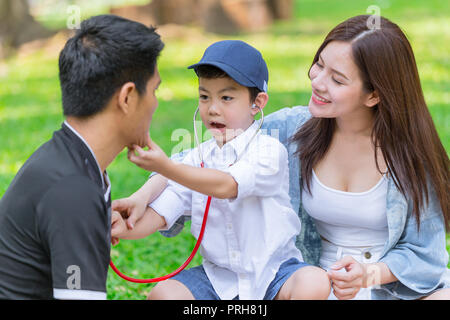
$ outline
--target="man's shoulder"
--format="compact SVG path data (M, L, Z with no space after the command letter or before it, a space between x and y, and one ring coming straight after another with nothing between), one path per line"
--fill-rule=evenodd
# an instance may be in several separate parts
M54 137L39 147L27 160L17 173L5 194L9 198L13 198L20 197L22 201L37 203L49 190L53 189L54 193L62 192L63 190L72 188L74 183L78 183L85 193L96 185L87 175L80 160L70 151L68 146L63 146L60 140L56 139Z
M66 175L49 185L46 191L42 193L38 207L68 209L77 208L77 210L89 209L89 211L94 208L93 205L102 211L105 203L103 191L88 177L81 174L75 174L71 175Z

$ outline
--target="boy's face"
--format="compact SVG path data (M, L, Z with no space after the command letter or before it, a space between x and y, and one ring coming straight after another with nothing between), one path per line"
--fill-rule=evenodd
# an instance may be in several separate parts
M250 94L248 88L240 85L229 77L211 79L203 78L199 78L199 107L200 115L204 124L216 140L220 147L227 142L231 140L244 131L252 124L256 110L251 108Z

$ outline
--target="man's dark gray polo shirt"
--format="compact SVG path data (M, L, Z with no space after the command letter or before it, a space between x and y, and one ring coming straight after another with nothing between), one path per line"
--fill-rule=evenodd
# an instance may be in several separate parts
M109 182L105 171L105 176L101 173L95 157L87 144L68 124L64 123L61 129L53 133L52 139L36 150L19 171L0 201L0 299L51 299L56 298L79 299L105 299L107 274L110 257L110 216L111 204Z

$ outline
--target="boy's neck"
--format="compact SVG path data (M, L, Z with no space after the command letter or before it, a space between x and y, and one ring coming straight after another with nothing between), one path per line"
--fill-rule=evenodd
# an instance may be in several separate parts
M220 149L227 143L231 141L248 130L255 122L255 120L254 120L244 129L245 128L231 129L239 134L234 135L234 133L230 139L225 139L225 137L221 137L222 139L222 141L218 140L220 139L215 138L217 144ZM223 141L224 140L226 141Z

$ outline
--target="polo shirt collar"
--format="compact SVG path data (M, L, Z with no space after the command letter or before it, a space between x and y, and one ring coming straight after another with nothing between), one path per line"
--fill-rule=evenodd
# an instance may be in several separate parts
M65 126L80 139L90 152L95 163L98 169L100 181L101 181L102 190L105 191L104 195L105 201L108 201L109 196L111 189L111 185L109 177L106 171L104 171L104 176L101 170L100 166L93 151L87 142L70 124L65 120L64 123ZM106 178L106 182L107 186L105 186L105 180Z

